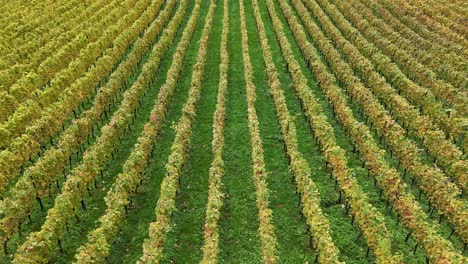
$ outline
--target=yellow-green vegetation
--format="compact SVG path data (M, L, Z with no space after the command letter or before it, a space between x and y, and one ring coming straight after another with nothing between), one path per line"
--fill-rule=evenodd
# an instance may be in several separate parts
M39 1L5 0L0 11L0 208L1 263L356 263L468 263L467 137L468 121L468 25L468 6L464 1L418 0L131 0Z

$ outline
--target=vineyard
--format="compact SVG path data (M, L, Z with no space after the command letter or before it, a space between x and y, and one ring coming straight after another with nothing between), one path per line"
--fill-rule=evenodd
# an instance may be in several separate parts
M468 263L468 135L468 2L458 0L71 0L1 0L0 19L0 263L359 263L395 264L400 263Z

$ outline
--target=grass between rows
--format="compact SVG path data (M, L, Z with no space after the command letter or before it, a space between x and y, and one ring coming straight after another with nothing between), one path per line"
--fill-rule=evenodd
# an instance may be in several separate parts
M226 145L224 154L225 172L223 179L224 204L220 221L220 262L261 263L260 244L258 233L258 218L252 172L252 163L247 122L247 110L241 46L239 2L229 1L230 14L228 91L226 104L227 116L225 134ZM177 209L172 218L173 224L165 244L165 263L197 263L201 258L201 253L208 187L208 170L211 162L212 116L215 108L220 59L219 55L223 10L218 3L209 42L209 50L200 100L197 106L197 117L194 124L188 159L183 171L179 193L176 201ZM302 263L314 260L314 251L310 247L306 224L300 213L299 199L289 169L274 105L270 95L254 18L250 0L245 0L250 53L253 66L254 81L257 87L257 110L265 154L266 167L269 173L270 207L273 211L273 221L278 239L279 259L281 263ZM165 173L165 165L174 136L173 125L178 120L182 106L186 100L204 21L210 1L204 1L200 18L184 62L184 69L177 85L174 99L171 105L156 144L154 155L146 172L147 178L133 199L126 222L112 248L108 261L112 263L132 263L141 257L143 239L148 238L148 224L155 219L154 210L159 194L160 184ZM260 2L260 9L267 31L269 40L290 111L295 114L299 146L313 171L313 179L320 191L323 211L330 221L334 242L340 250L342 259L348 263L366 263L374 261L373 255L366 256L367 245L363 239L357 240L359 229L344 212L344 201L338 202L338 189L325 168L325 163L319 148L313 138L290 79L264 1ZM181 26L173 44L157 72L158 77L143 100L131 130L120 142L118 152L91 197L86 197L87 210L80 210L80 221L69 226L69 231L62 242L64 253L58 252L50 262L67 263L73 260L76 249L87 240L86 234L97 225L96 221L106 208L104 197L131 151L149 115L160 87L165 82L165 75L171 64L174 51L189 15ZM373 180L362 166L358 154L352 152L353 146L342 127L332 116L331 107L317 85L313 75L307 67L278 6L276 11L280 16L287 36L309 82L309 86L317 97L334 128L338 144L347 151L349 159L348 164L372 204L385 216L387 229L392 236L394 252L401 252L406 263L424 263L424 254L420 248L413 256L414 240L404 241L408 230L396 223L396 213L389 214L384 198L379 199L379 190L373 186ZM42 213L37 206L32 211L32 223L23 225L22 236L16 236L10 242L10 250L20 245L28 233L38 230L45 219L47 210L53 205L56 188L49 199L44 200L45 209ZM149 53L146 53L129 79L128 87L136 80ZM350 104L358 120L363 121L356 105ZM444 234L451 231L444 223L441 227ZM10 257L1 257L0 262L8 262ZM74 165L82 159L74 156ZM392 164L396 166L396 160L387 157ZM110 112L117 110L117 103ZM188 12L194 7L191 3Z
M105 211L106 205L103 199L117 174L121 172L122 166L134 145L143 127L147 120L160 86L156 83L151 85L146 96L143 99L130 131L129 130L119 143L119 149L114 159L110 161L109 166L105 173L103 179L99 178L98 188L92 191L92 196L85 194L85 199L87 210L80 210L79 215L79 221L73 221L69 225L66 235L62 242L64 252L60 253L57 247L57 253L51 260L51 262L58 263L68 263L72 260L77 248L87 240L86 234L97 226L96 221L99 217ZM11 243L15 249L24 242L28 234L33 231L38 231L45 220L46 212L54 205L54 198L61 189L52 186L50 197L44 200L44 212L39 211L39 206L32 208L31 218L33 222L23 226L22 236L16 236ZM125 84L124 90L130 87L136 80L141 72L143 66L147 60L151 50L149 47L134 69L133 73ZM110 110L108 116L111 117L114 112L118 109L122 96L119 96L115 104ZM166 55L166 64L172 62L172 54L175 49L175 45ZM77 165L82 159L82 155L73 155L73 166ZM85 150L95 143L95 139L91 139L89 145L85 144L83 148ZM99 130L109 120L107 119L98 123ZM2 261L8 262L11 260L11 256L3 257ZM61 176L59 183L61 187L64 180ZM180 31L176 40L180 39L181 31ZM129 54L124 54L121 58L125 58ZM99 132L95 132L97 139ZM162 66L160 71L165 71ZM130 48L127 53L131 51Z
M417 198L421 207L427 212L429 211L429 200L425 194L420 195L420 190L416 184L413 184L413 178L410 174L409 176L403 177L403 179L411 193ZM451 225L444 219L441 220L440 216L437 212L433 212L430 219L428 219L433 225L435 229L441 236L446 238L450 236L452 229ZM352 110L356 119L360 122L365 123L367 119L363 116L363 112L358 104L357 104L348 98L348 103ZM386 161L399 171L401 176L405 175L403 166L398 166L399 163L397 158L386 151L385 155L386 157ZM384 142L379 140L380 136L374 126L370 126L373 138L378 144L381 149L388 149ZM463 251L463 243L457 234L453 234L450 240L458 251ZM424 153L425 148L423 146L420 155L423 162L429 165L433 164L432 158ZM407 138L416 142L420 147L421 145L419 139L412 135L407 134ZM414 248L416 242L411 238L410 246ZM389 217L397 218L394 212L391 216L386 215ZM376 187L373 196L379 196L375 192L377 189ZM317 20L312 17L316 23L320 24ZM370 123L370 121L366 123L369 127ZM334 20L330 17L333 24ZM351 151L352 147L347 149ZM340 124L338 128L342 128ZM358 157L358 154L353 156Z
M41 212L39 205L30 208L31 212L31 220L21 225L21 235L17 234L10 239L8 245L9 255L0 257L0 262L7 262L11 261L14 252L26 239L30 232L34 232L39 230L44 222L48 209L52 208L54 204L55 198L61 191L61 187L65 181L64 177L60 176L58 180L59 187L55 184L51 184L48 197L42 197L44 208ZM71 154L72 159L71 168L67 165L65 168L66 175L76 166L81 163L83 157L82 154L93 145L98 137L100 136L101 128L107 124L113 114L118 108L123 96L124 91L129 88L136 80L142 69L142 66L148 58L150 50L147 50L135 67L133 72L128 78L121 90L115 98L115 102L108 110L105 117L96 123L94 131L95 138L90 136L89 141L85 141L79 148L83 151ZM133 44L131 44L127 50L123 53L117 62L105 76L97 85L97 91L108 82L111 74L127 57L133 51ZM106 185L108 180L107 173L102 181L103 185L98 185L99 191L93 191L93 197L89 200L92 202L100 197L103 198L110 183ZM84 101L82 105L77 111L77 119L81 118L84 111L89 110L92 106L96 93L89 99ZM55 146L63 133L62 129L57 135L52 138L53 146L50 141L44 145L44 151ZM69 120L65 120L64 127L66 130L75 118L72 114ZM70 233L67 233L67 237L81 237L81 234L73 234L73 228L69 228ZM41 155L41 153L32 158L33 163L26 164L27 167L32 166ZM63 247L66 254L70 245L66 239ZM120 155L126 154L124 150L115 157L117 161ZM89 213L85 211L83 215L85 219ZM9 188L15 187L13 182ZM77 226L72 224L68 227ZM85 202L88 203L88 198ZM75 244L72 241L70 244ZM93 213L97 216L99 214Z
M243 64L241 44L240 21L239 5L238 1L229 1L229 25L230 29L228 38L229 60L228 83L226 101L225 150L223 156L225 163L225 174L223 178L223 191L226 195L221 213L220 224L220 258L220 262L229 262L234 260L240 263L261 263L260 242L258 231L259 226L256 202L255 189L252 174L252 161L249 137L245 81L243 77Z
M280 16L284 26L288 38L293 45L295 56L299 61L309 81L309 85L315 93L321 100L325 109L327 109L326 113L334 128L336 137L339 145L348 152L349 161L348 165L352 170L362 188L368 197L370 202L384 215L386 222L386 226L391 236L393 251L403 253L405 263L420 263L425 261L423 250L419 249L416 254L412 254L416 242L412 239L406 243L404 241L408 232L401 224L397 224L397 221L395 212L390 213L386 205L387 203L383 197L379 200L379 189L374 187L372 177L368 177L366 169L362 167L362 162L359 157L359 154L352 152L353 145L342 126L332 117L329 104L325 103L326 101L321 92L319 87L315 84L314 77L307 68L305 62L301 57L299 49L295 43L292 33L289 29L283 16ZM343 234L344 236L336 237L335 242L340 243L347 234ZM276 12L281 15L280 8L277 5ZM354 110L355 115L359 113L355 107ZM334 221L336 217L329 217L330 220ZM394 165L396 165L395 159L391 159ZM363 261L358 258L358 262ZM363 121L361 116L360 122Z
M221 40L222 21L223 11L221 2L216 7L212 23L213 27L208 40L208 48L200 96L196 109L196 116L192 128L192 134L186 162L184 166L180 180L179 193L176 198L177 209L173 215L173 227L168 234L164 249L165 259L162 263L198 263L202 258L200 249L203 245L203 229L205 221L206 205L208 197L208 173L213 156L211 150L213 115L215 109L218 86L220 57L219 49ZM202 9L206 12L209 8L210 1L203 1ZM198 52L198 47L194 47L190 52ZM202 26L198 31L202 32Z

